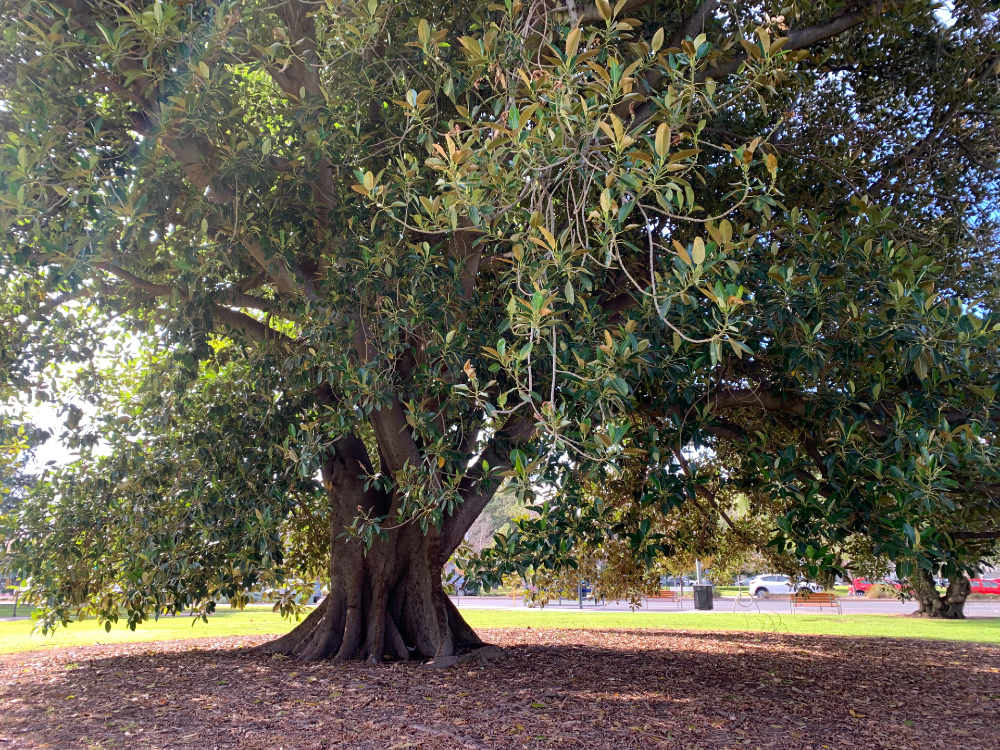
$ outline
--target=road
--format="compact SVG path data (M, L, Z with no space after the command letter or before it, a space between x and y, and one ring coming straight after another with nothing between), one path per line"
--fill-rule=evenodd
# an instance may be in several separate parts
M775 599L750 599L744 596L741 607L734 597L714 599L714 609L709 611L694 610L692 600L682 601L683 612L693 612L710 616L714 613L748 612L753 613L789 613L789 604L787 600ZM916 608L916 603L844 597L840 599L843 614L912 614ZM531 609L538 612L538 608L527 608L520 597L513 601L511 597L480 597L464 596L459 599L451 597L460 609ZM970 601L966 606L968 614L980 616L1000 616L1000 602ZM605 605L583 604L583 612L620 611L631 611L627 602L609 602ZM677 603L654 600L646 603L638 612L678 612ZM569 611L582 611L578 602L564 600L561 605L557 600L545 605L545 610ZM837 614L836 610L827 609L819 610L801 610L813 614Z

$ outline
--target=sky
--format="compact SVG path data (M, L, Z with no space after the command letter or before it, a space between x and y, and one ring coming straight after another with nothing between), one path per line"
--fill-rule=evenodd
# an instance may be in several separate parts
M36 448L33 470L41 469L51 461L58 465L63 465L72 461L76 456L58 440L58 436L63 430L63 420L57 415L57 407L52 404L16 404L14 409L23 409L27 420L37 427L45 430L52 434L51 438ZM8 410L8 414L15 410Z

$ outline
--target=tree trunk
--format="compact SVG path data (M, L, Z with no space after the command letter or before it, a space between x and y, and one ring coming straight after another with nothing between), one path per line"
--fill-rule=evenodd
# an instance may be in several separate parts
M970 592L971 586L968 579L963 574L957 574L951 577L946 593L942 596L937 592L932 575L925 571L921 570L909 580L915 598L919 604L919 609L913 614L932 618L949 619L965 619L964 610L964 604Z
M350 434L336 444L336 456L323 466L323 478L331 503L331 554L329 595L306 619L286 635L259 648L263 651L287 654L308 662L332 657L335 661L360 660L376 663L386 658L397 660L424 659L454 663L454 656L468 654L484 645L442 590L442 568L450 549L441 550L441 534L432 526L425 535L415 522L388 530L388 540L377 540L366 554L360 541L341 536L343 531L361 511L376 517L390 511L391 498L373 488L365 489L363 474L373 471L364 443Z

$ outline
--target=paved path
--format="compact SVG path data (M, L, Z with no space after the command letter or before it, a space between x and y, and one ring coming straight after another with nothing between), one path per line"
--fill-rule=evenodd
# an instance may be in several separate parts
M749 603L749 607L740 607L733 597L714 599L714 609L709 611L694 610L692 600L682 601L682 610L710 616L715 613L750 612L766 612L789 613L789 604L787 600L775 599L755 599L750 602L744 596L744 603ZM916 608L915 603L847 597L840 598L843 614L912 614ZM514 602L511 597L478 597L464 596L459 599L451 597L460 609L528 609L520 597ZM609 602L605 605L596 605L585 602L581 610L586 612L615 611L632 611L627 602ZM676 603L652 600L636 612L678 612ZM564 600L561 605L557 600L545 605L545 610L572 611L581 611L579 603ZM989 611L975 614L1000 616L1000 603L983 602L992 605ZM837 614L836 610L822 610L808 609L809 614ZM972 605L978 610L978 603L968 602L967 609Z

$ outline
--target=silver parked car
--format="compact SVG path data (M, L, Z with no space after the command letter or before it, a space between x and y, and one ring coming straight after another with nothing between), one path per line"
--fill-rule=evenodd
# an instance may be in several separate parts
M818 593L824 589L817 584L809 583L801 579L794 583L789 576L774 574L763 574L750 579L744 583L755 597L762 598L775 594L791 594L804 588Z

